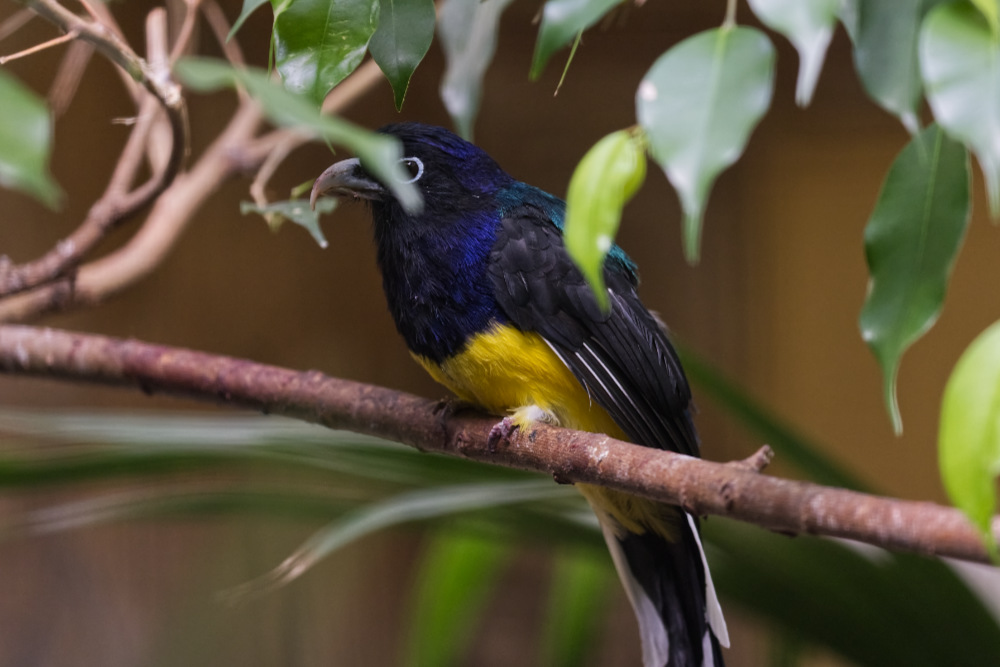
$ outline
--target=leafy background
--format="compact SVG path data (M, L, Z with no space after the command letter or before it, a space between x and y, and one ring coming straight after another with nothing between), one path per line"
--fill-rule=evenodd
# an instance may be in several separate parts
M105 472L45 478L12 464L2 502L12 525L2 550L9 593L0 604L3 664L324 664L395 665L401 655L425 656L421 664L440 664L442 648L411 643L442 632L410 625L478 606L484 614L462 614L471 634L459 652L461 665L513 664L548 652L559 633L594 639L584 661L607 665L634 662L638 648L626 601L586 560L602 558L591 534L564 517L503 551L471 540L530 524L522 514L485 517L460 539L407 529L373 534L335 553L298 582L230 609L216 595L264 574L342 510L398 492L382 459L368 465L387 479L353 482L326 467L209 460L220 446L204 423L193 423L183 447L201 452L184 466L143 467L116 448ZM643 268L645 302L662 313L679 338L870 487L904 497L943 500L934 451L942 388L960 352L1000 312L995 260L1000 242L987 220L981 176L973 173L973 216L940 323L909 352L899 374L899 401L907 430L897 440L884 412L880 369L856 330L867 282L863 231L885 174L908 138L900 123L868 100L855 73L844 30L838 28L811 107L794 106L797 56L779 37L773 106L751 138L744 158L718 180L708 207L699 267L687 266L679 240L680 205L657 169L629 205L619 240ZM324 223L330 247L321 251L301 229L284 229L276 236L237 209L247 183L228 185L201 214L182 246L146 284L98 310L49 318L51 324L216 351L388 385L432 396L442 395L411 362L385 313L363 209L344 206ZM760 536L711 520L709 530L730 619L739 619L731 665L794 661L803 653L822 664L848 659L864 664L942 664L939 656L981 665L997 628L947 606L965 600L936 565L904 559L892 576L873 577L872 566L812 540ZM671 44L720 22L724 3L654 3L626 10L606 29L589 30L557 98L561 51L535 83L530 82L536 6L512 3L502 18L498 57L485 80L475 137L510 173L561 195L578 160L600 137L635 122L634 92L652 62ZM108 66L95 63L67 118L56 124L53 172L67 194L58 215L19 195L0 189L0 250L18 260L37 255L72 227L101 189L114 153L106 144L125 140L106 119L131 112ZM186 403L100 389L0 378L0 398L6 406L203 409ZM106 430L65 441L50 431L55 419L34 415L5 423L4 455L12 458L86 451L114 441ZM706 457L722 460L747 455L764 437L743 430L710 396L715 385L696 386ZM437 93L442 71L441 45L434 44L412 83L402 117L448 124ZM584 621L544 632L549 577L571 577L584 601L563 601L564 608L586 608L587 595L601 602L592 632ZM483 562L477 573L495 573L496 595L473 569L466 585L437 599L446 608L421 607L418 592L453 580L421 565ZM155 514L75 531L35 510L57 507L89 521L125 517L104 508L72 503L97 497L121 500L125 509ZM279 194L317 174L333 160L324 146L311 146L289 161L274 189ZM350 108L348 118L369 128L398 118L387 83ZM195 152L217 131L231 93L193 99ZM59 61L51 51L8 66L27 85L42 91ZM266 45L271 23L265 8L250 17L239 35L244 44ZM1 43L10 53L50 35L37 25ZM140 35L144 5L116 7L128 34ZM473 472L440 464L452 476L421 478L405 487L471 480ZM133 446L168 440L166 425L144 422ZM231 424L222 429L247 443L262 424ZM782 453L773 472L802 475ZM947 642L958 636L970 638L961 655ZM301 434L295 441L308 453L317 447ZM37 534L23 540L25 519ZM263 65L264 47L250 51Z

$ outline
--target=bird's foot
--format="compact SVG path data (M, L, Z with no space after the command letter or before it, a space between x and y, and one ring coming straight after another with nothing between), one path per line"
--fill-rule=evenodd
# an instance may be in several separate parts
M516 409L510 416L506 417L492 427L487 442L487 449L494 454L497 444L502 441L507 444L516 430L529 426L534 423L539 422L555 426L559 426L559 420L554 413L537 405L529 405Z
M487 450L491 453L495 453L497 448L497 444L501 441L509 443L510 438L513 434L520 426L515 420L514 416L507 416L491 428L487 441Z

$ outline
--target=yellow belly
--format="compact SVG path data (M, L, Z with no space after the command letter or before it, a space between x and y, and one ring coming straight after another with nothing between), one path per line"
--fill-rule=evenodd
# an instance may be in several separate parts
M554 415L562 427L606 434L618 439L628 439L604 409L594 402L580 382L538 334L522 332L514 327L499 325L471 338L463 351L439 364L418 355L413 356L435 380L447 387L461 399L497 415L515 414L527 407L536 406ZM650 528L670 539L677 511L672 508L614 491L589 485L577 486L598 513L613 517L622 528L634 533L641 533Z
M537 406L555 415L561 425L568 428L605 433L621 439L624 435L604 409L592 401L584 387L538 334L525 333L511 326L497 326L472 337L463 351L439 365L423 357L413 355L434 379L447 387L464 401L477 405L494 414L504 415L528 406Z

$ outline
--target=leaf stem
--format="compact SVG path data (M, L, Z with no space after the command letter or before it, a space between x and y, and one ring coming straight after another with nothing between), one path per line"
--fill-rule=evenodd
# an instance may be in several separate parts
M736 26L736 22L737 0L727 0L726 12L722 26L723 29L731 29Z

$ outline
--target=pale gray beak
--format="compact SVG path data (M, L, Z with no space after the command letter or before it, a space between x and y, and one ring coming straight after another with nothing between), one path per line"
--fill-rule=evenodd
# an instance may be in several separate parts
M382 184L375 180L361 167L360 162L357 158L353 158L337 162L325 170L315 181L311 192L310 201L311 206L314 210L316 202L319 197L328 194L338 197L352 196L356 198L373 200L380 199L387 195L387 190Z

